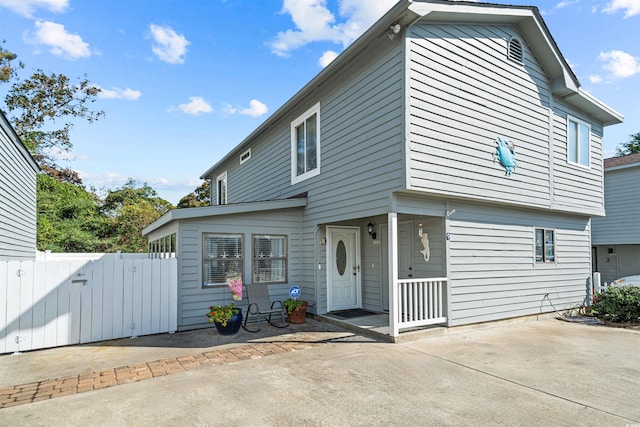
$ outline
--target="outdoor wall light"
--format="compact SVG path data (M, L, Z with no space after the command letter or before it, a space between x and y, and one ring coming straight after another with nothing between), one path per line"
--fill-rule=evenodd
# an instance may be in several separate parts
M402 28L400 24L396 23L396 24L390 26L389 30L387 34L390 40L393 40L397 34L401 31Z
M372 239L375 240L376 238L376 234L374 230L374 223L373 225L370 221L367 226L367 230Z

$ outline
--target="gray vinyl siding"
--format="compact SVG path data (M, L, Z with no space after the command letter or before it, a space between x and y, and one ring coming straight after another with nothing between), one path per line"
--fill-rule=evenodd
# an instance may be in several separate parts
M37 166L2 115L0 121L0 259L10 260L15 259L35 259L36 251L36 174Z
M553 191L554 208L570 210L598 215L604 215L603 194L603 155L602 142L603 128L582 114L555 100L553 111ZM590 166L587 167L569 163L567 155L567 115L591 124L590 145Z
M513 36L520 36L511 26L443 25L415 25L408 39L410 70L408 75L410 103L409 188L449 196L481 199L506 203L534 206L550 206L549 144L549 120L550 90L547 77L524 41L524 66L506 58L507 42ZM506 177L504 168L493 160L497 136L506 137L516 145L517 168L511 177Z
M326 286L315 286L326 281L326 248L317 244L319 225L387 213L390 194L404 185L403 158L404 120L403 52L401 40L387 43L385 49L367 50L339 73L343 77L308 99L306 103L289 112L279 124L269 129L249 145L252 149L252 158L241 166L235 158L218 168L210 176L215 179L217 173L227 170L229 203L278 199L289 197L305 192L307 196L307 206L303 213L303 240L300 252L301 286L304 297L316 302L308 311L321 313L326 312ZM320 105L321 162L319 175L291 186L291 122L319 101Z
M593 219L592 245L609 245L640 244L640 193L638 184L640 180L640 163L634 166L605 171L604 180L605 192L604 196L606 216Z
M300 283L302 275L300 225L301 215L298 209L219 216L195 220L179 220L178 240L180 249L178 271L179 282L178 297L178 321L179 331L209 326L206 316L207 308L211 305L227 304L233 302L230 292L226 286L202 287L202 247L203 233L238 233L244 235L244 283L250 285L252 273L251 247L253 234L271 234L286 235L288 246L287 275L289 283L268 285L273 300L282 300L288 298L288 290L291 285ZM247 302L245 294L242 301L235 302L236 306L246 308ZM303 295L308 295L308 290L303 289Z
M318 91L304 103L284 114L282 120L245 146L252 147L252 158L241 166L238 158L234 157L211 173L210 178L226 170L228 175L228 193L229 203L282 199L304 192L308 194L308 211L313 215L305 220L324 223L353 217L372 210L386 212L390 192L401 188L403 184L402 150L403 132L403 57L402 42L388 43L385 49L367 50L340 72L342 78ZM318 102L320 103L320 134L321 156L320 175L292 185L291 180L291 140L290 125L299 115Z
M587 293L587 281L591 274L590 256L589 217L544 214L526 211L490 208L470 205L455 206L456 213L449 218L450 246L450 302L449 325L452 326L541 313L570 308L583 303ZM555 263L536 263L534 255L535 228L546 228L555 230Z

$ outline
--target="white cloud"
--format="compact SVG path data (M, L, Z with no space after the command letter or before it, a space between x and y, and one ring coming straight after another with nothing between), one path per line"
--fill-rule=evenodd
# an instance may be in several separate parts
M252 117L259 117L267 113L268 109L266 105L258 100L252 99L248 108L242 109L238 112L244 115L248 115Z
M590 82L594 84L602 83L603 81L603 77L599 75L590 75L589 78Z
M186 54L187 48L191 43L181 34L177 34L171 27L163 26L159 26L154 24L150 24L149 27L154 44L152 46L152 52L162 61L172 64L180 64L184 63L184 57Z
M238 114L247 115L255 118L263 115L268 112L268 107L263 103L255 99L252 99L249 104L249 108L243 108L235 107L229 104L225 104L223 110L225 114L230 115Z
M602 9L603 12L613 14L623 9L625 13L624 18L628 18L640 14L640 0L612 0L607 6Z
M281 13L290 15L296 28L280 32L271 42L267 43L273 53L279 56L288 56L291 51L313 42L326 41L340 44L345 47L360 35L385 12L396 3L396 0L377 0L373 2L369 0L341 0L338 13L343 20L337 24L335 15L328 9L326 0L284 0L283 7Z
M43 8L55 13L63 13L69 4L69 0L0 0L0 5L9 9L18 14L29 18L33 17L33 14L36 9Z
M107 89L96 86L101 90L98 94L98 98L105 99L115 99L136 100L142 95L140 91L134 90L129 88L123 89L116 87L112 87L111 89Z
M57 56L61 56L71 60L92 56L89 48L89 44L83 41L79 35L68 33L63 25L48 21L35 21L35 33L34 37L26 37L28 43L37 44L43 44L49 46L50 52Z
M608 72L609 79L619 79L631 77L640 72L640 60L623 51L616 50L605 52L601 52L598 58L600 61L604 62L603 68Z
M77 171L78 175L83 181L85 185L96 187L98 189L113 189L120 188L130 180L128 179L133 179L139 185L147 184L156 190L173 191L178 191L181 195L176 197L181 197L189 193L202 184L202 180L186 179L170 179L163 177L149 177L126 175L113 172L99 173L92 173L81 171Z
M197 96L189 97L189 102L184 104L179 104L179 109L183 112L187 114L194 115L198 115L204 113L209 113L213 111L211 105L205 100L201 97Z
M319 60L319 63L323 68L330 64L338 55L338 53L334 51L325 51Z

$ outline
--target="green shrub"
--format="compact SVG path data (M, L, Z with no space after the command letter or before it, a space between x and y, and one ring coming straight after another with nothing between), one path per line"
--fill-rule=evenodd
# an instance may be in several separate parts
M636 322L640 321L640 287L632 286L623 286L621 287L608 287L605 291L598 294L594 297L594 302L592 306L592 310L596 316L605 320L613 322Z

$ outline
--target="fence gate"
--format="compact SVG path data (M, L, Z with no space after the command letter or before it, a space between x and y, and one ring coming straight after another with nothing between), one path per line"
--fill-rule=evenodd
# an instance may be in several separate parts
M102 259L90 261L0 261L0 353L14 352L175 331L177 327L177 260L173 259Z

